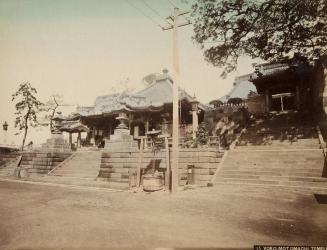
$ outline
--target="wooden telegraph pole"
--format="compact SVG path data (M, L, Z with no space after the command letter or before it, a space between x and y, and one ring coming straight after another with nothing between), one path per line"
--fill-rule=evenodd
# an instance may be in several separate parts
M179 17L188 13L189 12L181 12L176 6L172 15L166 18L174 22L170 27L162 27L163 31L173 29L173 132L172 155L172 160L171 171L172 175L171 182L172 180L171 187L171 192L176 194L178 187L178 167L179 145L179 114L178 110L179 88L179 72L178 49L178 27L185 26L191 24L190 21L179 23Z

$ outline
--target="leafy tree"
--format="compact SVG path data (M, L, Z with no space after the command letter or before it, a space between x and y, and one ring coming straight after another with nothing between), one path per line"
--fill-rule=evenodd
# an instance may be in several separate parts
M206 128L204 123L201 123L198 128L197 132L196 133L196 139L199 144L204 145L207 143L209 138L208 139L209 134Z
M192 15L194 19L194 30L195 34L193 38L205 51L204 55L207 60L215 66L224 67L223 76L236 69L238 58L242 55L248 55L254 58L260 58L272 62L283 59L286 57L292 57L296 52L310 59L314 57L326 58L327 52L327 0L197 0L192 7Z
M27 82L19 85L19 89L12 95L12 101L16 101L15 106L16 110L15 114L17 115L15 121L15 127L19 127L19 130L24 131L24 135L22 143L21 150L23 150L28 130L29 126L34 127L38 126L37 115L43 105L35 96L37 93L36 89L32 87L30 83Z

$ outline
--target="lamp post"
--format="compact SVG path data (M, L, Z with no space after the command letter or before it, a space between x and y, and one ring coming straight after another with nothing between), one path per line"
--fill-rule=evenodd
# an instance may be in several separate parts
M4 137L4 144L7 144L7 136L8 124L6 121L3 123Z

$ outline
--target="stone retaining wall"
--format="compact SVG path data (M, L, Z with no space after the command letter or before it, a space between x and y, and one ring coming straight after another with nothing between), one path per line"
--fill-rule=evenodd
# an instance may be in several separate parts
M72 154L71 153L55 152L23 152L22 159L20 166L26 168L30 174L46 174L50 171L56 166L63 161L68 157Z
M17 159L20 154L19 152L0 152L0 166L5 164L11 161L13 161Z
M200 186L206 186L212 178L223 154L214 149L180 149L179 156L179 185L185 185L187 181L187 177L188 165L193 165L194 183ZM121 182L128 183L129 179L129 171L131 170L136 171L140 161L140 152L136 151L132 152L105 152L102 153L100 170L99 174L99 178L114 182ZM166 154L165 148L154 155L152 151L147 151L143 152L142 162L141 165L143 169L152 164L152 160L155 159L155 163L156 169L160 172L165 172L167 167ZM171 156L171 149L169 153Z
M179 175L180 185L185 185L187 180L188 165L193 165L194 181L195 184L201 186L206 186L211 180L214 174L223 155L223 153L217 150L213 149L181 149L179 155Z

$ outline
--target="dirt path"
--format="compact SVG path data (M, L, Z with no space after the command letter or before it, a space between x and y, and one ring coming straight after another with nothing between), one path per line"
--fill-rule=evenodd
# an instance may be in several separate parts
M179 247L252 247L256 244L327 245L327 205L318 204L311 193L273 189L264 189L257 190L251 187L221 186L213 188L183 191L174 196L164 193L147 193L107 192L84 190L28 184L4 182L0 182L0 248L101 248L120 248Z

